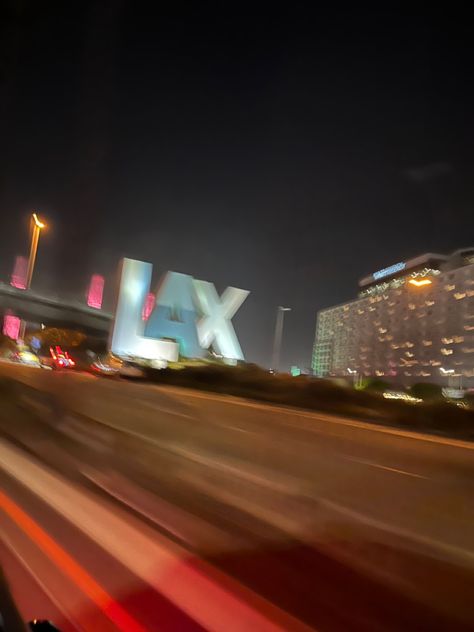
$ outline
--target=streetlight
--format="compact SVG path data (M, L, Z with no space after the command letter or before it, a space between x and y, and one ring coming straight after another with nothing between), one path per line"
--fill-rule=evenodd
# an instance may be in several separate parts
M40 233L41 230L46 227L46 224L39 220L37 214L33 211L31 220L32 230L32 235L29 258L28 263L26 283L26 289L29 289L30 287L34 269L37 251Z
M280 354L284 319L284 312L291 311L291 308L288 307L278 306L274 338L273 352L272 367L275 372L279 371Z
M347 370L348 374L353 376L353 385L355 389L361 382L361 380L359 380L359 375L357 370L354 370L348 367ZM361 378L363 377L361 376L360 376Z
M456 383L455 382L453 378L457 377L459 378L458 385L459 390L463 389L462 388L462 372L460 373L456 373L454 369L446 369L442 367L440 367L440 371L443 375L448 377L448 387L453 388L455 388Z
M442 367L440 367L440 372L444 375L453 375L454 373L454 369L446 369Z

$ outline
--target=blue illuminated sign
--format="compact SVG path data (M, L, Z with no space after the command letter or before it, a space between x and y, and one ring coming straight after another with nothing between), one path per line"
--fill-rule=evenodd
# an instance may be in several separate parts
M404 269L406 266L405 262L400 262L386 268L373 273L373 279L377 280L396 273Z

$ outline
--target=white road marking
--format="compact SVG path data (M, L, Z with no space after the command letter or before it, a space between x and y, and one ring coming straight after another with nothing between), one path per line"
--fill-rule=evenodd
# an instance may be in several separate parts
M161 406L152 402L145 401L141 400L140 405L144 406L153 410L165 413L170 415L177 416L188 419L195 419L195 416L185 413L167 408Z
M255 431L243 428L236 426L230 425L225 427L230 430L233 430L238 432L242 432L248 434L257 434Z
M418 474L404 470L387 466L380 464L365 459L355 458L357 457L344 456L343 458L350 461L385 470L392 472L401 474L406 475L412 477L423 479L427 479L428 477Z

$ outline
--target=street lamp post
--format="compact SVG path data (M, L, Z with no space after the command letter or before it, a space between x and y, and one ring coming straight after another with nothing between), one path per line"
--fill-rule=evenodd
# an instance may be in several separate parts
M32 225L32 235L29 258L28 263L26 283L26 289L30 288L32 278L35 264L40 232L46 225L40 221L36 213L32 213L31 223Z
M33 211L31 218L32 237L31 239L30 252L28 261L27 274L26 278L25 289L29 289L31 284L36 258L39 239L41 229L45 228L46 224L40 221L36 213ZM21 322L19 334L19 339L23 340L26 332L26 321L22 319Z
M291 308L287 307L279 306L277 309L277 315L275 329L273 350L272 367L275 372L278 372L279 368L280 358L280 354L282 338L284 319L284 312L291 311Z
M356 388L358 384L358 374L357 370L352 370L351 368L347 368L348 373L353 376L353 384L354 388Z

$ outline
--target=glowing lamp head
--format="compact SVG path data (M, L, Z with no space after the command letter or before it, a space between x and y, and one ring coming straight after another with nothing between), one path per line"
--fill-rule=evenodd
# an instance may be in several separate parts
M40 229L42 229L46 227L46 225L44 222L40 221L36 213L33 213L32 215L35 225Z

